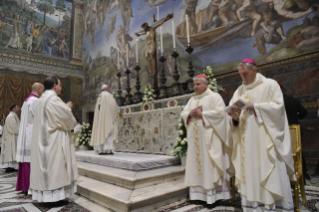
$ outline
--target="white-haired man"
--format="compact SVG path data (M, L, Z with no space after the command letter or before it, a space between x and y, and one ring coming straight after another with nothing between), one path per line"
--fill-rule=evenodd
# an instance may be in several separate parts
M289 129L284 105L283 96L280 87L276 81L269 79L258 73L255 61L251 59L244 59L238 66L238 71L244 83L235 91L229 104L231 105L239 99L245 100L249 106L247 109L233 108L230 114L230 120L231 132L230 141L233 145L232 154L232 160L236 182L235 183L242 198L242 207L245 212L266 211L294 211L294 207L290 185L290 179L294 179L294 172Z
M113 154L114 150L114 142L117 142L118 136L118 129L117 120L120 110L112 94L110 88L106 85L102 85L102 91L99 96L96 103L91 141L91 145L94 146L95 151L100 154Z
M228 146L227 132L229 127L227 121L227 116L224 111L225 107L224 101L220 95L212 91L208 87L208 82L206 76L202 75L198 75L193 79L194 83L195 96L190 99L181 114L187 128L187 137L188 145L186 166L185 179L185 185L190 187L190 199L195 201L195 205L201 201L207 202L207 208L212 208L218 205L217 201L221 199L230 199L229 184L229 177L226 171L230 166L230 153L231 149Z

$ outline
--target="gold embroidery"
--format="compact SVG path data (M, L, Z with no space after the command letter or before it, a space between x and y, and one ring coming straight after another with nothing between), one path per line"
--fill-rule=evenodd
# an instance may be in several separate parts
M200 148L198 143L199 141L198 142L199 137L199 133L198 131L197 124L199 119L196 119L194 123L193 129L195 133L195 144L197 152L196 153L197 157L196 155L196 159L198 166L199 177L200 176L202 176L201 168L200 153L201 153ZM199 102L197 102L196 106L200 105L199 104Z
M245 102L246 101L250 100L251 96L247 93L244 98Z
M244 161L245 163L245 143L246 133L246 129L245 127L247 115L246 114L247 111L245 110L244 109L241 120L241 125L240 127L242 131L242 136L241 140L242 140L241 144L242 150L242 162L241 160L242 170L243 184L246 185L246 181L245 177L246 175Z

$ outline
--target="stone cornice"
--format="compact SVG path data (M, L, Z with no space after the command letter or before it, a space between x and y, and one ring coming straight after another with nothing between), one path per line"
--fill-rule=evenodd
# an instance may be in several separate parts
M63 77L69 76L69 75L83 78L83 71L81 65L76 65L68 63L68 62L52 60L43 58L39 58L34 56L1 51L0 54L0 68L9 68L16 71L24 71L30 73L38 74L40 73L46 75L52 75L53 73L58 76Z

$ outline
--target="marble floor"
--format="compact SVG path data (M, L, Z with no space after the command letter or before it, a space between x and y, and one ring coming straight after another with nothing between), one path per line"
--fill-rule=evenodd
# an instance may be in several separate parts
M67 212L112 212L110 210L97 204L82 196L76 195L69 199L69 204L63 207L54 207L41 203L37 203L36 201L32 201L30 195L26 196L20 193L15 191L15 188L17 176L17 172L11 173L6 173L0 168L0 212L56 212L60 211ZM187 199L170 204L152 211L153 212L209 212L213 211L218 212L242 211L240 204L240 197L237 193L236 198L236 202L233 206L230 200L222 201L221 205L213 209L208 209L203 205L195 205L190 203ZM300 205L301 212L312 212L319 211L319 176L312 176L311 181L307 181L306 191L307 201L307 206Z

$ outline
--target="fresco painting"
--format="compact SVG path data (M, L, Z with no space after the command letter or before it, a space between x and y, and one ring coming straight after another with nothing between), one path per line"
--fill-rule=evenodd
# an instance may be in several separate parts
M164 56L166 60L164 67L167 79L166 85L170 86L174 81L172 77L175 62L171 55L173 50L172 20L175 24L174 28L176 43L176 49L180 56L177 59L180 82L188 80L188 54L184 51L187 47L186 14L189 18L189 29L191 45L195 50L191 55L196 72L200 74L207 64L217 73L236 70L238 62L245 58L254 58L258 64L262 64L308 53L319 50L319 4L314 0L213 0L209 1L191 0L139 0L135 1L113 0L87 0L84 9L84 26L83 54L85 81L85 100L87 104L92 104L100 91L101 84L108 83L113 91L117 90L118 85L116 73L122 73L121 86L125 96L126 80L125 72L128 67L131 71L130 83L133 93L135 88L136 74L134 68L138 62L141 68L140 75L142 90L149 84L153 84L153 79L150 75L151 71L145 53L147 49L147 35L137 37L136 33L141 32L143 23L151 25L152 21L151 16L155 15L155 20L163 20L170 12L174 15L172 19L162 23ZM156 34L156 45L154 50L159 61L160 55L160 31L157 27ZM162 69L161 63L157 62L157 76L159 80Z
M72 15L72 2L64 0L0 0L0 49L16 51L22 53L33 54L36 56L45 56L56 59L69 60L70 44L71 19Z

